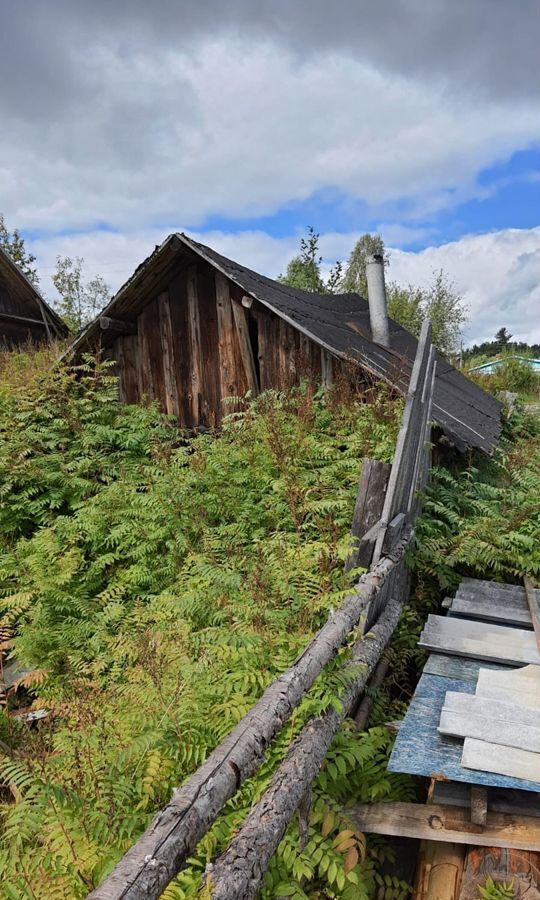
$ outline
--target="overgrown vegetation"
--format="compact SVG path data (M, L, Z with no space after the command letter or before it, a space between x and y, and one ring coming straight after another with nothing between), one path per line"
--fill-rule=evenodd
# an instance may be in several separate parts
M10 354L0 361L0 574L3 650L31 669L0 718L1 797L0 876L6 898L78 898L97 885L181 783L246 712L263 690L291 661L348 590L343 566L361 456L391 460L402 406L383 389L356 400L336 391L325 399L309 384L286 394L265 394L226 419L221 436L203 434L188 442L156 409L121 406L109 365L88 360L79 369L50 365L46 350L36 355ZM438 470L419 530L416 601L406 609L390 651L391 677L377 698L368 731L359 735L350 724L340 733L315 784L308 845L300 852L297 826L293 824L272 861L262 897L331 898L405 897L408 889L394 876L380 874L390 852L382 840L366 839L351 827L343 810L345 800L414 799L414 780L385 770L392 739L383 722L402 715L422 658L415 644L426 613L437 602L438 588L456 580L455 570L508 577L539 571L538 437L526 419L514 421L522 441L482 471ZM163 895L169 898L196 897L206 863L225 845L303 723L331 703L339 684L337 669L346 649L318 682L269 753L263 769L230 802L188 866ZM50 714L35 728L11 713L26 699Z
M469 373L470 377L486 390L496 395L504 391L515 393L521 400L538 400L540 396L540 375L523 359L508 356L502 358L502 363L494 369L491 374L483 374L476 372Z

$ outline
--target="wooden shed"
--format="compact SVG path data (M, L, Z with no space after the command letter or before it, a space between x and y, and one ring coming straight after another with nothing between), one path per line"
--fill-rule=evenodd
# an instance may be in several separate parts
M0 345L11 347L20 346L29 340L39 342L67 336L68 330L64 322L48 305L34 286L25 276L7 253L0 248Z
M102 312L71 345L75 354L99 348L118 362L121 397L128 403L156 400L185 427L215 427L227 410L224 398L291 386L306 374L317 375L328 385L339 372L351 372L351 368L392 384L399 392L406 392L417 345L417 339L396 323L390 320L390 348L372 341L368 302L356 294L320 295L290 288L228 259L183 234L172 234L144 261ZM450 440L458 447L478 447L490 452L500 432L500 404L445 361L438 359L433 413Z

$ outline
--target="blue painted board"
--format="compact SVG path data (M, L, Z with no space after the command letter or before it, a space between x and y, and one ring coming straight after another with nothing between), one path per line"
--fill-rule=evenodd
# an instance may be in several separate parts
M463 741L459 739L440 735L437 729L446 692L450 690L474 694L479 668L506 668L495 665L490 666L475 660L456 659L463 666L454 668L449 657L431 655L398 733L388 767L390 771L495 787L540 792L540 782L534 782L463 768L461 764ZM429 670L447 671L447 675L431 674Z
M478 678L478 673L480 669L489 669L510 671L520 667L509 664L496 663L478 660L473 658L452 656L444 654L436 654L434 653L429 656L422 673L427 674L438 675L449 678L453 678L470 683L475 689Z

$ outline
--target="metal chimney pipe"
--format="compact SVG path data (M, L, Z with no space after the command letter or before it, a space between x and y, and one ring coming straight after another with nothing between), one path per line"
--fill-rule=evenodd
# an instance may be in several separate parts
M387 347L390 347L384 269L384 260L382 254L373 254L366 259L366 274L371 328L373 341Z

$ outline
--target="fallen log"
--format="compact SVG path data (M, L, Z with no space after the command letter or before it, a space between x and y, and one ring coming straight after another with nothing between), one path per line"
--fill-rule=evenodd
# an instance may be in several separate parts
M282 763L274 775L266 792L253 808L226 851L215 863L207 868L207 884L212 900L233 900L240 897L246 900L255 897L260 887L271 858L278 846L300 802L318 773L333 739L339 730L344 720L356 703L391 636L398 622L401 606L398 600L391 598L373 629L355 646L351 660L346 667L355 673L340 697L342 708L340 713L331 707L320 717L310 722L296 738Z
M410 531L396 546L393 551L360 579L353 594L347 597L289 669L269 686L256 704L186 783L174 792L173 799L154 819L140 839L131 847L112 872L88 897L94 900L137 900L158 898L169 883L183 867L199 841L206 833L227 801L234 795L244 781L262 765L266 749L329 661L346 641L374 597L405 553L410 539Z

